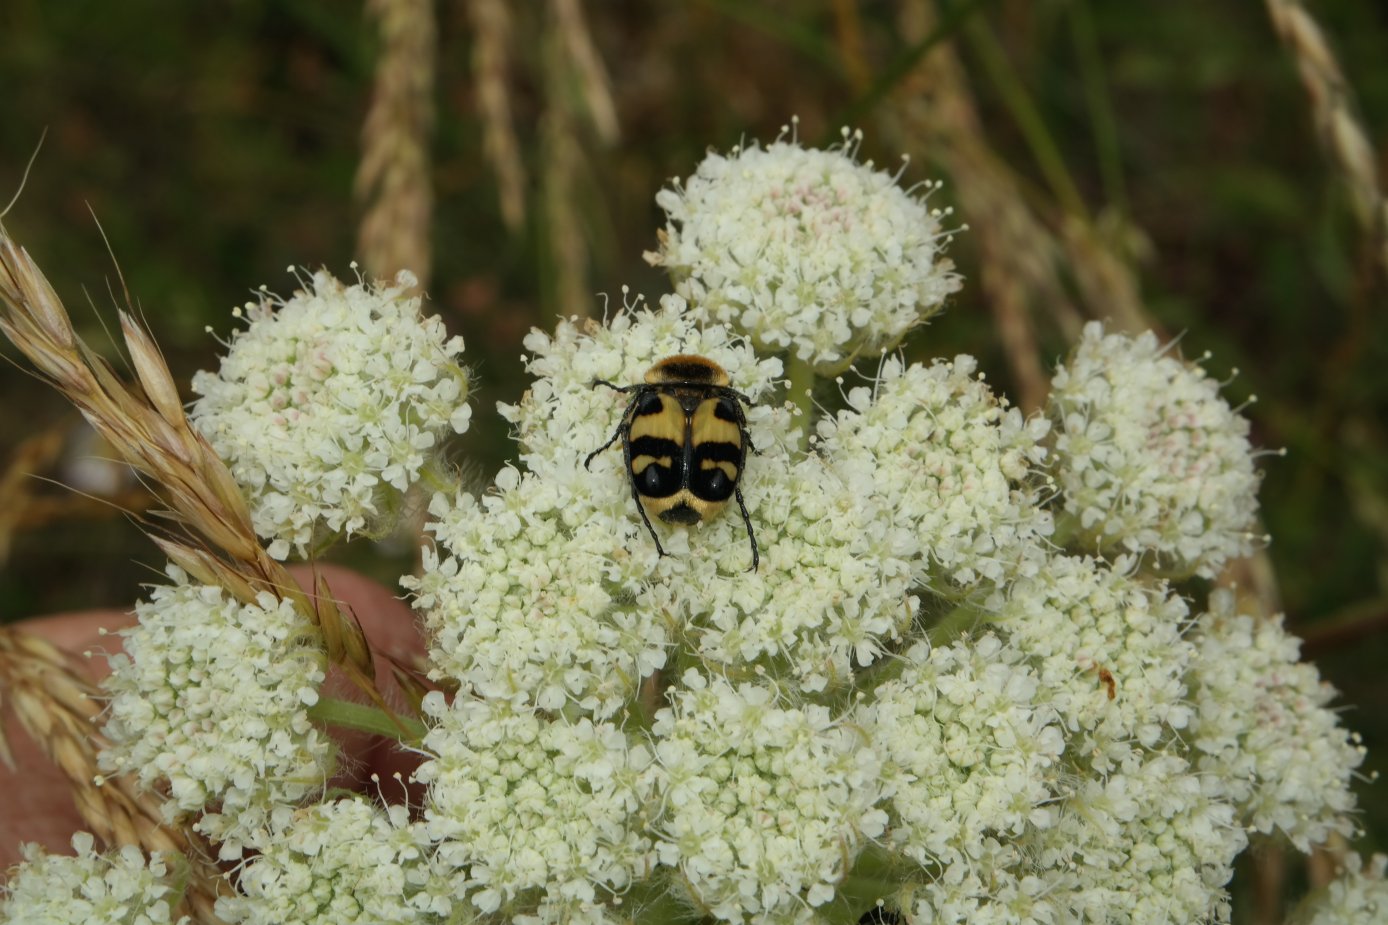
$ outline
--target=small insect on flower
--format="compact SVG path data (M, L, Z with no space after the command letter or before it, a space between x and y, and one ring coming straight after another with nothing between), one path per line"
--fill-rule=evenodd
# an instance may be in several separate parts
M677 355L660 360L646 372L644 384L618 386L600 379L592 383L633 395L617 429L609 441L586 458L584 467L621 437L625 463L634 499L662 557L665 553L649 518L651 513L667 523L694 524L715 517L733 496L738 502L751 544L753 572L759 565L758 547L739 484L748 448L755 452L748 435L742 404L751 404L749 397L729 387L729 378L723 367L703 356Z

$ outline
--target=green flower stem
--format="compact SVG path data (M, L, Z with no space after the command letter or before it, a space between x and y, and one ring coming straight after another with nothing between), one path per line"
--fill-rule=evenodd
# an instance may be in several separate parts
M1089 120L1093 132L1098 165L1106 200L1121 214L1128 214L1128 200L1123 173L1121 148L1117 122L1108 88L1098 38L1088 0L1078 0L1067 7L1081 79L1085 87Z
M433 461L423 467L420 473L418 484L426 490L426 503L429 495L440 492L450 495L455 494L459 486L456 472L443 465L438 461Z
M1066 549L1073 543L1080 530L1080 525L1077 517L1073 515L1064 513L1057 513L1054 520L1054 528L1049 541L1057 548Z
M813 366L792 353L787 357L786 368L789 381L788 394L789 399L800 412L797 423L800 433L798 448L804 450L808 445L808 438L814 421L812 394L816 376Z
M983 612L974 604L963 604L946 614L926 632L932 646L948 645L983 620Z
M331 698L323 698L308 709L309 718L320 725L347 728L374 734L408 743L418 742L429 731L425 725L412 717L396 714L394 720L378 708Z
M623 906L629 911L631 925L695 925L707 920L706 916L691 903L686 890L669 872L660 872L640 883L634 884L628 895L624 897Z
M850 874L839 884L835 898L819 910L823 920L834 925L852 925L857 922L881 900L890 902L901 893L903 888L902 863L900 857L874 845L869 845L858 858Z
M1078 187L1066 166L1057 144L1025 84L1013 68L1004 50L984 18L974 17L967 22L966 31L984 69L1016 123L1052 193L1065 211L1088 221L1088 211Z

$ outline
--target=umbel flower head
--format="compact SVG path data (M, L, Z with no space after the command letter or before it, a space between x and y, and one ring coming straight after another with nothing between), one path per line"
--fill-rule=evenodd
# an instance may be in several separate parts
M435 874L433 854L422 826L409 821L406 806L376 807L366 800L346 798L315 805L296 813L263 850L244 864L238 876L239 894L217 900L216 914L230 925L351 925L408 925L445 920L453 904L447 890L447 881Z
M1248 422L1231 409L1219 394L1218 384L1199 367L1169 354L1150 331L1136 337L1104 333L1101 323L1090 322L1069 358L1053 377L1049 410L1056 427L1056 473L1062 491L1064 512L1072 519L1081 541L1096 551L1150 553L1158 567L1177 576L1198 575L1212 578L1225 561L1253 551L1258 479L1248 439Z
M287 301L266 295L245 307L248 329L235 334L217 373L198 372L191 418L226 463L251 502L253 524L274 557L284 559L291 550L304 557L320 542L342 534L384 532L407 490L436 456L443 436L468 430L468 379L458 360L464 346L461 337L449 338L439 317L423 317L413 276L403 271L391 285L344 284L320 270Z
M1293 925L1375 925L1388 919L1388 878L1384 875L1388 867L1388 855L1375 854L1366 862L1354 853L1343 859L1337 878L1324 888L1308 896L1288 920Z
M687 299L697 316L731 325L764 351L785 352L827 374L842 369L860 355L873 356L893 347L907 331L931 317L960 285L952 264L940 254L948 232L941 229L941 212L929 209L924 197L899 189L897 177L856 159L862 134L845 131L842 145L825 150L803 148L795 139L735 148L727 155L710 153L687 181L660 192L655 199L669 218L657 250L646 259L669 270L677 292Z
M1347 837L1354 832L1348 817L1354 806L1349 781L1365 755L1358 736L1345 731L1328 705L1335 693L1311 665L1298 662L1300 642L1285 630L1281 616L1262 619L1238 611L1234 595L1224 588L1212 594L1207 612L1199 617L1197 657L1192 672L1192 699L1196 708L1193 741L1201 770L1225 783L1247 827L1264 834L1279 829L1301 850L1308 851L1334 833Z
M179 865L181 859L175 854L156 854L148 858L134 845L104 853L95 851L93 835L82 831L72 837L73 856L45 854L35 845L24 845L24 862L0 888L0 922L64 925L86 923L129 923L133 925L189 925L192 921L187 915L176 915L175 908L182 902Z
M222 844L225 856L239 857L242 845L263 846L276 822L301 801L321 791L334 766L337 751L329 738L306 715L325 676L326 660L313 627L291 603L264 592L255 604L240 604L219 587L198 584L173 565L167 571L174 584L154 587L149 599L136 605L137 625L123 631L123 651L111 657L112 674L105 685L111 696L105 732L113 744L100 755L107 773L132 773L147 787L167 788L166 810L191 818L203 813L196 826Z

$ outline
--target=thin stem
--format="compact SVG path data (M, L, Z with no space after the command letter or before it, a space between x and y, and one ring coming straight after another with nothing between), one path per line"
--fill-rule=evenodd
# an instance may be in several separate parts
M927 636L932 646L947 645L982 621L983 613L978 607L972 604L961 604L945 615L927 630Z
M862 916L877 906L879 901L891 901L900 895L907 882L903 875L906 870L901 858L876 845L868 845L856 860L850 873L839 883L834 900L819 910L821 918L833 925L851 925L860 921ZM912 865L909 870L919 870Z
M1052 193L1066 212L1083 218L1088 222L1088 211L1076 184L1068 171L1055 141L1026 87L1013 69L987 22L981 17L973 17L967 22L966 28L979 59L1025 139Z
M745 0L710 0L709 5L722 14L770 36L781 43L796 50L818 64L827 67L836 73L841 73L842 65L832 46L822 38L819 31L765 3L752 3Z
M812 395L816 375L813 366L792 353L787 359L786 368L789 381L788 398L799 411L798 421L799 435L798 448L804 450L808 445L808 438L814 421Z
M437 493L452 495L456 493L459 487L459 483L454 471L437 461L423 467L420 473L418 484L430 495Z
M1050 540L1057 548L1064 549L1070 546L1078 535L1080 530L1080 525L1077 516L1062 512L1057 512L1054 521L1054 527Z
M952 38L969 18L992 0L965 0L946 9L934 29L926 36L897 55L881 72L877 78L849 107L827 123L830 132L821 142L822 147L838 141L838 126L861 124L876 106L900 85L917 67L926 54L937 45Z
M1121 214L1128 214L1126 186L1123 174L1118 131L1091 11L1087 0L1077 0L1069 6L1072 35L1086 92L1087 102L1100 172L1106 198Z
M308 709L309 718L320 725L346 728L378 735L411 744L422 739L428 730L424 724L413 718L396 714L393 719L379 708L331 698L323 698Z

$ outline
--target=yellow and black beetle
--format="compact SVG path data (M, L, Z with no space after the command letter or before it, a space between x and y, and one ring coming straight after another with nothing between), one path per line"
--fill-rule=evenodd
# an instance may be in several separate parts
M633 395L612 438L585 459L585 466L620 438L633 497L662 557L665 553L647 513L669 523L694 524L714 517L733 496L738 502L751 544L753 572L759 565L758 547L739 483L748 449L756 452L749 439L742 404L752 404L747 396L729 387L729 377L722 367L706 357L680 354L658 361L644 374L645 383L620 387L601 379L591 383Z

